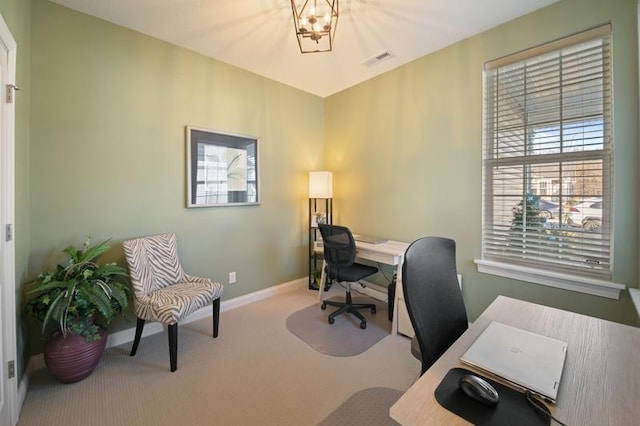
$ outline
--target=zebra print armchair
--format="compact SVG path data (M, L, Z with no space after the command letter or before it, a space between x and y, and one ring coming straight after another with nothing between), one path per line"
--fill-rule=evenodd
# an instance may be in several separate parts
M157 321L168 326L170 361L171 373L177 369L177 322L204 306L213 303L213 338L218 336L220 300L223 290L222 285L209 279L189 275L184 272L180 263L177 251L176 234L168 233L124 241L123 246L134 294L134 311L137 318L135 337L130 356L135 356L146 321Z

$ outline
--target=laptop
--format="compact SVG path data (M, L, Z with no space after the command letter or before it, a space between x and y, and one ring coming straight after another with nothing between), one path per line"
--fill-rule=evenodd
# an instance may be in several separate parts
M555 404L559 387L567 351L567 343L562 341L493 321L487 327L462 356L459 361L504 380L521 389L528 390Z
M365 235L353 234L354 240L358 241L372 244L376 244L383 243L388 241L388 239L381 238L372 236L367 236Z

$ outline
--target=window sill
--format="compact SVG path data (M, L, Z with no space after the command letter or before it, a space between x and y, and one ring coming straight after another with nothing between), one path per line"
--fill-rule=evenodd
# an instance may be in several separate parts
M618 300L621 292L626 289L625 285L598 280L558 273L493 261L475 259L478 272L549 286L608 298Z

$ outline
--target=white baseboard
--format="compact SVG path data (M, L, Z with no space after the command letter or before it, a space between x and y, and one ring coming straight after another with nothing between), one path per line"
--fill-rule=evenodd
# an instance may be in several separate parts
M223 301L221 304L221 311L229 310L278 295L287 293L296 290L301 286L308 286L308 277L297 279L289 282L266 288L255 292L246 294L232 299Z
M221 302L221 312L231 310L251 303L296 290L302 285L308 286L308 277L302 278L227 300ZM30 357L24 374L20 382L18 392L18 413L19 413L25 399L29 386L30 380L34 372L45 367L43 354L39 353ZM107 348L116 346L134 341L135 327L126 330L110 333L107 339ZM193 313L182 321L181 324L195 321L212 316L212 311L211 306L206 306ZM142 337L144 337L163 332L165 329L161 323L153 322L145 325Z

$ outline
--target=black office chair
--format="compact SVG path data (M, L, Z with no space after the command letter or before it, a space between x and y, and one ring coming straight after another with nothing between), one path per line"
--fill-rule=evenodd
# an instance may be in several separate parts
M468 327L467 317L461 291L458 283L455 258L455 241L446 238L432 237L424 237L413 242L406 251L402 271L402 284L404 297L410 320L414 330L420 351L420 359L422 364L421 375L460 337Z
M352 303L351 289L350 285L378 272L376 267L355 263L356 251L355 241L351 232L347 227L336 225L318 224L323 239L324 253L324 258L327 265L325 269L327 283L333 281L346 283L346 302L323 301L321 308L325 310L327 305L340 307L328 316L328 324L333 324L336 316L346 313L351 313L361 321L360 328L366 329L366 318L356 309L371 309L372 314L376 314L376 304L356 304Z

